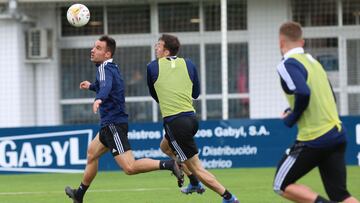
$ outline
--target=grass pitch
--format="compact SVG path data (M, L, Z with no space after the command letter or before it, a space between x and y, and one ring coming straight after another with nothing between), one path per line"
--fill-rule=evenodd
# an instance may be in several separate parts
M86 203L106 203L110 202L119 203L217 203L221 202L221 198L209 189L202 195L195 194L189 195L181 194L178 187L174 176L170 176L169 171L158 171L132 176L128 176L120 171L115 172L100 172L97 176L86 194L84 201ZM64 188L67 184L73 187L78 187L83 174L28 174L26 175L0 175L0 203L69 203L73 202L64 194ZM275 194L272 190L272 182L275 168L242 168L238 169L233 169L211 170L218 180L237 196L242 203L284 203L288 202ZM350 191L355 197L360 198L360 167L354 166L348 166L348 186ZM324 196L326 196L319 177L318 171L314 170L299 182L306 184ZM186 179L186 184L188 183L188 179Z

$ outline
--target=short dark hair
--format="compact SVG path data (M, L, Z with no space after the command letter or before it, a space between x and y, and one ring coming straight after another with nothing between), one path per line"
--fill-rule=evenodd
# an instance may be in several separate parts
M302 39L302 29L300 24L296 22L290 21L289 22L283 23L280 28L279 31L280 34L285 36L286 37L291 41L297 41L301 39Z
M114 54L116 49L116 41L112 38L106 35L101 36L98 40L101 41L105 41L106 43L107 50L110 51L111 54L111 58Z
M167 34L163 34L159 39L160 42L160 40L164 42L164 49L165 47L168 51L169 50L171 56L175 56L178 52L180 47L180 43L177 37L172 35Z

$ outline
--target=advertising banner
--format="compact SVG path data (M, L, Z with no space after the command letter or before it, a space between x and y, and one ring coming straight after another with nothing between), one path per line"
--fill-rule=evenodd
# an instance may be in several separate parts
M195 138L199 151L199 156L203 164L207 168L259 167L274 167L288 147L294 142L296 135L296 128L286 128L280 119L242 119L240 120L221 120L200 122L200 126ZM71 173L82 172L86 164L86 155L87 147L99 129L99 125L75 125L69 126L22 128L8 128L0 129L0 173L43 172L50 172ZM146 157L156 159L167 159L166 155L160 150L159 145L164 133L162 123L137 123L129 125L129 131L128 135L135 159ZM347 164L352 165L360 165L360 117L343 117L342 120L347 131L348 143L346 156ZM99 170L119 170L109 151L99 160Z

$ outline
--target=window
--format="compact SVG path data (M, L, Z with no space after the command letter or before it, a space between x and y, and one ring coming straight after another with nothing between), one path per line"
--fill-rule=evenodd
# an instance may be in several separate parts
M204 29L207 31L219 31L220 29L221 21L220 2L218 1L207 1L203 3L204 17Z
M74 104L70 105L63 105L62 107L62 111L63 123L66 124L84 124L95 123L99 123L100 119L98 114L94 114L92 110L92 104Z
M247 1L245 0L228 0L227 16L228 20L228 30L246 30L247 28Z
M321 63L326 71L329 79L333 87L338 87L339 85L339 68L338 57L339 59L338 52L338 42L337 38L321 38L317 39L305 39L305 51L309 53Z
M194 3L165 3L159 4L158 8L159 12L159 32L184 32L199 31L199 6L198 1Z
M298 22L303 26L329 26L338 24L337 17L337 0L315 0L317 1L309 0L292 0L291 3L293 19L294 21Z
M228 71L229 93L248 93L248 48L246 43L239 43L237 44L228 44ZM221 73L221 44L208 44L205 46L206 62L206 73L207 93L221 93L221 86L222 82Z
M228 71L229 93L248 93L248 88L249 84L248 77L248 68L249 70L248 63L248 48L246 43L241 43L237 44L229 44L228 47Z
M150 33L150 5L128 5L126 6L112 6L107 7L108 26L108 30L110 34L117 34L140 33Z
M200 46L198 45L181 45L178 55L180 57L190 59L194 64L196 66L199 79L199 81L201 81L200 64Z
M227 11L228 25L228 30L246 30L247 28L247 7L246 0L228 0L227 2L228 6ZM205 30L208 31L218 31L220 30L221 22L221 16L220 1L208 1L204 2L204 12Z
M208 120L215 119L222 119L222 100L207 100L207 118Z
M200 46L197 44L191 44L189 45L181 45L181 46L177 55L180 57L189 59L193 62L196 67L200 67Z
M235 119L242 118L249 118L249 99L247 98L243 99L229 99L229 118Z
M249 82L248 77L249 79L248 70L249 70L248 63L248 48L247 43L240 43L236 44L228 44L228 71L229 93L249 93ZM249 118L249 98L239 98L237 99L229 99L229 118Z
M96 67L90 60L90 48L88 49L65 49L61 50L61 81L62 99L83 98L94 98L94 93L90 91L84 91L79 89L80 82L84 80L95 81L96 73Z
M2 3L0 3L0 13L2 13L6 11L6 5Z
M229 93L249 93L249 71L248 52L248 48L247 43L240 43L238 44L229 44L228 49L229 49L228 54L228 73L229 89ZM236 99L229 99L229 118L249 118L249 98L238 98Z
M128 113L129 117L128 116L129 122L151 122L152 120L152 102L148 101L150 102L127 102L126 105L126 113Z
M212 94L216 93L221 94L222 90L221 85L222 87L221 66L221 45L219 44L206 44L205 46L206 74L206 93L208 94Z
M358 93L356 94L349 94L348 97L348 105L349 111L348 109L349 115L359 115L360 113L360 94Z
M360 85L360 39L355 39L357 40L347 40L347 64L348 66L347 71L348 81L348 85Z
M79 90L79 83L84 80L95 81L97 68L90 60L89 56L90 48L88 49L65 49L61 50L61 79L62 99L94 98L95 92L90 91ZM123 75L126 87L126 91L125 96L147 96L148 92L146 84L146 65L151 59L150 55L151 49L148 45L144 47L126 47L117 49L114 56L114 62L119 64L122 76ZM98 117L93 115L91 104L73 104L69 105L63 105L63 120L65 124L90 123L98 122ZM138 102L126 103L126 108L130 121L152 121L152 102Z
M118 48L115 52L114 58L114 62L120 66L121 74L123 75L125 83L125 96L149 96L146 80L146 66L151 60L151 46L145 46L143 47L126 47Z
M193 62L196 67L198 75L199 81L201 83L200 61L200 46L198 45L182 45L177 56L189 59ZM201 101L199 100L193 100L193 105L195 109L197 118L200 119L201 119Z
M360 23L360 1L358 0L343 0L343 24L346 25L359 25Z
M64 7L62 8L61 9L61 28L62 36L77 36L96 35L103 34L104 32L104 25L103 20L104 16L103 11L103 7L88 7L91 13L91 17L90 20L87 25L86 25L82 27L74 27L68 23L66 16L67 11L68 7Z
M228 71L229 93L248 93L248 48L247 43L234 43L228 45ZM206 68L206 80L207 86L206 88L207 94L222 94L221 61L221 44L208 44L205 46ZM238 98L236 99L229 99L229 118L240 118L249 117L249 98ZM222 119L222 100L207 100L207 119Z
M65 49L61 50L61 94L62 99L92 98L94 98L95 93L91 91L80 90L79 87L80 82L84 80L95 81L96 73L96 66L91 62L89 57L90 49ZM64 124L78 124L93 123L97 123L99 119L97 114L96 116L92 111L92 104L73 104L69 105L62 105L62 116Z

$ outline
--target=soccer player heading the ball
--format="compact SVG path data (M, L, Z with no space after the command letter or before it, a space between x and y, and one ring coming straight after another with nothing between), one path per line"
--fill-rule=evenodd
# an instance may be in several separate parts
M116 162L123 170L127 175L131 175L158 170L170 170L176 176L178 183L183 183L183 174L178 165L174 160L170 160L160 161L146 158L135 160L127 137L128 129L128 116L125 112L125 90L123 78L117 65L113 61L113 56L116 48L116 44L115 40L107 36L102 36L96 41L94 46L91 51L91 60L96 66L97 71L95 82L84 81L80 83L80 89L87 89L96 92L96 95L92 110L96 114L99 109L100 117L100 122L101 128L99 132L89 145L87 153L87 163L80 186L76 189L71 189L68 185L65 189L66 194L72 199L74 203L82 203L84 194L97 174L99 158L106 152L110 151Z

